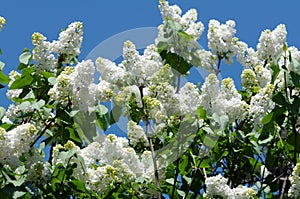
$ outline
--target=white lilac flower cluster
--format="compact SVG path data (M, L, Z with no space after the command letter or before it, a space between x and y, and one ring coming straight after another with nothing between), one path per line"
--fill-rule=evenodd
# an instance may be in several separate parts
M259 39L259 42L257 46L257 51L258 57L262 60L270 60L274 61L283 51L283 46L285 45L286 41L286 37L287 33L285 25L281 24L280 24L272 31L268 29L264 30L261 35Z
M36 70L38 71L45 70L52 72L56 72L57 61L51 49L51 43L45 40L48 39L43 35L40 33L35 32L32 36L32 42L34 46L34 48L32 52L33 54L34 65Z
M159 46L162 44L165 46L163 50L167 50L169 52L174 53L184 58L189 62L192 62L192 57L190 56L190 52L196 53L194 52L199 49L199 45L196 41L200 38L204 30L204 26L202 22L197 22L198 12L194 9L189 9L186 13L182 15L182 10L176 5L169 5L168 1L161 0L159 7L163 20L163 24L158 27L158 36L155 41L155 44Z
M65 67L63 72L57 77L54 86L50 89L48 93L51 99L60 102L65 105L70 101L74 107L78 107L81 110L88 111L95 106L95 96L91 94L93 94L94 89L93 85L94 81L94 76L95 68L93 63L90 59L79 63L74 67Z
M236 56L238 61L245 67L255 69L256 78L259 82L260 87L262 88L268 84L271 80L270 62L274 62L283 51L283 49L286 44L286 37L287 33L284 25L280 24L272 31L268 29L262 32L257 47L257 51L250 47L244 42L235 37L236 31L235 26L235 22L229 19L225 24L221 24L218 20L212 19L209 23L207 38L208 36L208 46L209 50L197 49L193 54L199 59L198 64L208 71L218 73L219 69L220 60L224 59L227 64L231 64L233 60L234 56ZM166 1L161 0L159 7L165 24L170 19L180 24L185 32L192 35L197 40L201 35L204 29L203 24L200 22L196 23L197 17L197 13L192 9L182 16L181 17L182 11L177 5L171 5ZM166 30L164 26L160 26L157 42L165 40L164 35L168 35L171 30ZM283 72L281 71L275 83L282 87L283 81ZM193 49L194 45L189 47L180 49L179 55L181 55L190 61L190 57L185 57L184 54L187 49ZM295 57L300 54L298 50L294 48L290 48L289 50ZM189 28L192 29L197 26L196 31L188 31ZM171 51L177 53L175 45ZM193 34L190 32L196 32L199 34ZM283 62L283 57L280 63ZM186 44L180 44L181 46Z
M139 177L143 177L149 179L153 178L153 162L150 151L146 151L140 155L137 154L134 149L128 146L128 140L125 138L118 137L112 134L108 134L110 135L97 137L94 142L90 143L89 145L82 149L76 146L72 141L68 141L64 146L60 145L55 146L52 156L52 164L54 168L57 164L61 163L65 165L68 163L77 163L78 167L74 171L76 177L77 177L85 183L87 189L92 192L96 192L100 194L106 191L112 183L123 182L125 181L130 182ZM80 165L79 159L73 158L70 160L62 160L60 153L64 152L74 150L78 156L82 157L86 172Z
M244 42L240 41L236 36L235 38L236 31L235 26L235 22L229 19L225 24L221 24L219 21L212 19L209 23L209 28L207 36L208 38L208 47L210 51L202 50L204 49L198 50L196 54L200 60L200 65L209 71L216 72L216 66L220 60L220 59L224 59L227 64L231 64L235 55L237 57L237 61L241 63L244 67L248 68L250 67L254 69L257 65L264 65L269 62L274 62L283 51L283 49L286 44L286 36L287 34L285 26L281 24L276 27L273 31L269 30L265 30L261 35L257 47L257 51L250 47ZM266 80L262 80L262 87L268 83L266 83L270 78L269 66L263 68L263 71L260 67L257 71L258 75L263 78L267 78ZM294 49L292 50L296 55L298 51Z
M289 83L284 81L286 70L295 72L299 74L300 74L300 69L298 66L300 62L300 52L296 47L292 46L293 47L289 47L285 55L280 57L278 63L280 67L280 71L274 83L278 88L280 90L284 90L285 87L286 82L287 84ZM288 57L290 53L291 62L286 60L290 59ZM282 69L283 64L286 68L285 70L283 67ZM287 81L289 81L288 78Z
M233 80L230 78L226 78L222 80L221 90L219 86L219 81L216 75L210 74L206 79L201 89L202 92L200 96L200 104L207 112L207 114L211 116L214 113L218 115L227 115L229 119L229 122L240 121L246 119L250 119L253 123L254 129L256 129L262 125L262 119L267 113L273 109L273 104L271 99L274 87L270 82L268 70L266 73L267 74L258 81L256 78L258 76L263 69L258 66L255 69L255 71L259 71L256 76L253 71L249 69L245 69L242 74L242 84L245 90L252 90L253 86L257 86L257 91L258 93L251 97L250 103L248 104L244 101L242 99L241 95L237 91L234 84ZM265 87L259 87L259 83Z
M290 182L291 182L291 186L288 192L288 196L292 198L296 198L299 197L300 193L300 163L297 163L293 170L292 174L289 178Z
M2 122L5 123L12 123L12 121L22 115L26 115L28 113L32 112L34 109L30 102L24 102L20 104L11 104L9 105L7 110L3 118L2 117Z
M215 72L215 70L217 66L219 60L218 56L214 54L210 51L209 51L202 49L198 49L195 54L196 54L200 61L199 65L203 68L209 72Z
M82 36L83 34L82 30L84 25L80 22L72 22L68 27L68 28L60 33L58 41L53 41L51 44L51 50L59 55L63 55L68 57L63 57L67 60L69 60L79 55L82 42L83 38Z
M280 24L272 31L268 29L263 31L259 39L259 43L257 45L257 52L252 48L248 48L247 44L243 42L238 40L237 38L233 38L234 50L235 54L237 55L237 59L243 66L248 67L254 67L258 65L264 65L269 62L274 62L283 51L283 49L286 44L286 38L287 34L285 26L286 25Z
M26 179L28 182L32 182L36 184L44 184L45 182L49 182L51 179L51 174L53 170L52 169L50 163L46 161L43 155L40 150L41 149L32 149L30 152L30 154L25 155L26 162L24 162L25 168L29 170L28 171Z
M83 61L74 66L66 66L56 79L48 93L51 100L59 102L65 105L69 103L82 110L89 111L101 101L113 101L124 106L124 113L135 112L139 107L155 123L157 131L173 124L179 124L178 115L193 114L200 105L206 110L209 117L215 114L228 116L230 124L247 119L252 122L255 130L261 126L262 119L273 107L271 99L275 86L271 84L271 75L270 64L264 64L262 60L274 61L282 53L286 40L286 30L284 25L279 25L274 31L266 30L262 33L256 51L245 43L236 38L235 22L230 20L223 24L214 19L209 22L208 39L209 51L197 49L196 54L200 60L200 65L211 72L218 72L216 68L222 58L230 65L235 55L240 63L246 67L241 76L243 89L251 96L250 102L246 103L238 92L231 78L222 79L221 85L216 74L211 73L206 79L200 90L196 85L188 82L181 89L176 89L174 85L175 76L170 66L165 65L155 45L149 45L141 56L132 42L128 41L124 43L123 52L123 61L117 65L108 59L100 58L96 59L96 68L101 74L99 83L94 83L95 66L91 60ZM75 170L76 177L84 181L88 190L103 193L114 182L125 180L129 182L139 177L145 177L153 180L154 166L151 152L146 150L140 155L131 147L139 144L148 145L147 135L143 128L131 119L128 123L128 140L114 135L100 136L86 147L81 149L69 140L64 146L56 145L53 150L52 166L62 163L67 164L60 154L67 151L75 150L77 155L83 158L86 172L78 166ZM57 41L48 42L42 34L36 32L32 36L32 41L35 47L33 51L33 58L36 70L43 70L55 72L59 62L64 63L71 62L79 54L82 41L82 23L74 22L65 30L61 32ZM30 144L35 132L35 126L28 124L23 124L8 132L0 127L0 163L16 168L20 162L19 158L30 151ZM197 40L205 29L201 22L197 22L197 13L193 8L181 16L182 12L178 5L170 6L167 1L160 0L160 8L164 22L170 19L180 24L185 32ZM227 184L227 179L219 175L206 178L206 198L221 196L225 198L251 198L256 194L253 189L242 186L231 189ZM34 162L29 167L28 178L39 182L39 176L45 176L41 181L47 181L50 169L40 157L36 157ZM290 194L298 193L298 174L299 166L296 166L291 178L292 184ZM12 104L7 111L4 120L12 119L19 113L20 107ZM289 49L292 59L300 61L300 52L294 47ZM18 96L23 90L17 90L8 91L7 96L11 99ZM10 75L11 81L8 86L21 74L13 71ZM281 85L284 73L280 72L279 77L274 84ZM137 107L131 111L132 95L136 103ZM165 29L160 28L158 37L163 37ZM81 165L78 159L72 157L71 161ZM0 30L6 24L0 19ZM298 71L291 65L286 65L288 69ZM23 112L31 111L32 107L28 106ZM285 62L281 58L280 63Z
M0 127L0 163L4 165L9 165L12 169L16 169L17 167L21 165L20 158L22 155L26 155L31 149L30 145L35 136L36 130L35 126L29 123L27 123L18 126L10 131L6 131L6 130Z
M248 67L252 66L253 67L260 64L264 61L275 61L278 56L283 52L283 48L286 43L286 36L287 34L285 26L281 24L276 27L274 31L266 30L261 34L257 48L257 52L253 48L249 48L245 42L239 41L239 39L235 37L236 30L235 27L235 21L229 20L224 24L220 24L220 22L214 19L209 21L208 40L208 46L214 55L216 55L225 60L227 64L231 64L235 55L237 56L237 59L243 66Z
M94 75L95 69L94 64L91 60L87 60L81 62L77 64L74 71L70 76L70 82L72 86L72 94L73 96L72 101L74 106L78 106L80 110L84 110L88 111L89 107L93 107L95 105L95 101L94 96L90 96L90 86L94 81Z
M188 114L194 114L200 104L200 97L199 90L195 84L188 82L180 89L178 96L178 100L180 104L180 113L183 115L190 113Z
M164 82L162 82L155 85L149 87L150 92L150 96L156 96L156 99L159 100L163 107L165 113L169 116L180 113L180 105L178 99L178 95L176 95L176 90L173 86L168 83Z
M147 95L147 91L148 87L155 83L151 80L157 81L161 81L160 77L164 76L165 79L169 79L172 78L172 70L167 70L163 63L161 58L157 51L156 47L153 45L148 46L145 50L143 55L139 55L138 51L136 50L135 46L132 42L128 41L124 43L123 51L123 55L124 59L118 66L114 63L109 60L102 58L98 58L96 61L97 70L101 73L100 82L98 85L94 85L94 90L95 96L103 96L99 98L108 100L110 98L122 103L130 101L130 97L132 94L135 96L137 104L140 108L142 105L142 98L141 92L143 92L143 96ZM112 91L113 91L115 95L112 95Z
M241 65L247 68L255 66L261 64L262 61L258 58L257 53L252 47L248 47L248 46L245 42L241 41L239 41L239 39L235 37L234 39L233 37L234 51L236 55L237 61L241 63Z
M209 23L209 28L207 38L208 36L208 46L212 53L220 57L224 58L227 63L231 65L234 54L234 46L233 39L236 32L235 26L235 22L231 20L229 20L224 24L220 24L220 22L216 20L210 20Z
M182 12L182 10L176 5L170 6L168 2L163 0L160 0L160 4L159 7L163 20L164 24L169 19L173 20L181 25L183 29L183 31L190 35L194 37L195 40L199 39L201 36L204 30L204 25L200 22L196 22L197 18L197 10L193 9L188 10L185 14L181 16ZM159 35L163 35L164 33L162 28L158 28L160 32Z
M134 146L140 143L142 143L144 145L148 145L147 135L146 134L143 128L135 122L131 120L130 120L127 125L128 125L127 130L128 138L130 142L130 144Z
M21 89L14 89L12 90L8 90L6 94L7 98L10 100L11 100L16 97L17 97L21 94L23 90ZM17 77L21 77L21 74L18 72L14 70L12 70L9 74L10 81L8 85L8 88L10 88L10 87L14 81L15 81Z
M59 36L59 40L51 42L47 41L45 36L37 32L32 35L32 42L34 46L33 53L33 57L35 69L38 71L42 70L46 70L52 72L56 72L58 62L63 63L68 63L76 59L80 51L81 46L82 42L82 22L74 22L69 25L67 29L62 31Z
M271 100L274 89L274 86L271 84L269 84L266 86L257 93L259 94L257 94L251 98L250 103L250 113L254 128L254 130L255 130L260 127L261 127L263 118L269 111L273 109L274 105L273 101Z
M176 90L173 85L174 75L170 66L164 65L160 56L155 46L151 45L146 48L143 55L139 55L133 43L128 41L124 43L123 54L124 59L118 66L109 60L102 58L98 58L96 62L97 69L101 74L99 86L103 81L106 85L101 87L97 86L95 90L96 96L100 96L100 93L109 93L113 100L117 101L121 101L126 104L130 102L130 97L132 94L135 96L138 107L142 108L142 100L149 111L149 117L158 121L163 121L165 118L174 114L181 115L194 112L197 108L199 104L199 90L193 83L186 83L176 94ZM130 106L125 105L125 112L128 113ZM112 95L112 90L115 95Z
M254 129L255 130L262 126L262 119L267 113L273 109L273 104L271 99L274 87L271 83L271 74L270 70L259 65L254 68L254 71L250 69L245 69L241 75L242 81L242 85L244 90L250 93L254 91L258 93L256 94L254 93L250 100L250 104L248 104L244 101L241 100L241 96L237 92L234 86L232 79L228 78L222 80L221 93L219 87L219 82L217 78L214 74L210 74L206 79L205 83L201 89L202 92L200 96L201 105L208 111L208 115L215 113L219 115L225 114L229 117L229 121L232 122L237 120L240 121L244 119L251 119Z
M271 79L272 75L270 70L261 66L262 65L257 65L256 67L255 65L254 71L256 75L256 79L257 79L261 88L263 88L267 85L271 83Z
M50 96L50 99L57 101L65 105L69 102L68 101L72 99L72 91L73 91L71 75L74 72L75 68L73 67L65 67L64 69L56 79L55 83L52 88L48 91L48 95Z
M4 27L4 26L6 23L6 19L4 17L0 16L0 31L2 31Z
M227 184L228 180L219 174L217 176L213 176L206 178L205 182L206 186L206 191L204 194L204 198L211 199L215 198L217 196L221 197L225 199L250 199L255 198L257 192L253 189L245 186L239 186L235 188L230 188Z
M229 118L229 122L233 122L236 120L242 121L240 120L246 119L246 117L249 113L249 105L243 101L241 95L237 91L231 78L227 78L222 81L221 91L219 85L219 80L215 74L210 74L206 79L201 89L202 92L200 96L200 105L206 110L208 115L210 116L214 113L220 116L223 115L227 115Z
M135 96L137 104L140 108L142 106L142 102L141 95L140 91L142 90L144 96L146 93L146 88L153 83L152 79L159 81L158 76L162 74L161 70L162 71L166 72L165 68L160 56L157 52L156 46L152 45L148 46L145 50L143 55L139 55L138 51L136 50L135 46L132 42L128 41L124 43L123 51L123 55L124 59L118 66L114 63L109 60L102 58L98 58L96 61L97 70L101 73L100 82L98 85L94 85L94 95L99 97L103 100L109 100L113 99L118 102L124 103L130 101L130 97L132 94ZM170 76L171 71L168 71ZM162 75L167 75L165 73ZM111 93L114 92L114 95ZM125 108L129 106L125 106Z

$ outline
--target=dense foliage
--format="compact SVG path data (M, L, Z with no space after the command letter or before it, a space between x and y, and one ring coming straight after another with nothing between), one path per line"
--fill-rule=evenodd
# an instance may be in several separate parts
M123 52L123 61L117 64L107 59L99 57L95 62L91 60L78 61L83 35L83 23L74 21L67 28L60 32L58 40L50 41L39 32L32 35L33 50L25 49L19 57L20 65L6 76L2 71L4 63L0 62L0 87L9 87L6 95L11 101L8 110L0 106L0 198L190 198L298 198L300 194L299 132L300 82L300 51L295 47L289 47L286 41L287 32L284 25L279 25L273 30L268 29L262 32L255 50L236 37L235 21L229 20L224 24L212 19L208 25L208 50L199 48L198 42L204 30L204 25L197 21L197 13L195 9L189 9L184 15L177 5L170 5L165 1L161 0L159 6L163 22L158 28L159 32L154 44L149 45L141 55L130 40L124 43ZM241 77L242 90L237 90L233 80L229 78L219 79L224 64L229 65L235 61L244 67ZM193 67L200 67L210 72L203 83L196 85L190 82L182 83L182 78L189 74ZM121 120L127 122L127 137L119 137L113 134L104 134ZM0 17L0 30L6 24L5 18ZM94 78L97 71L101 74L99 79Z

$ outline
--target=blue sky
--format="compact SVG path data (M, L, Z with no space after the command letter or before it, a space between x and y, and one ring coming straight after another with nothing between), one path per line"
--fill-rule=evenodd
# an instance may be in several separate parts
M10 70L17 68L18 62L18 57L24 48L32 49L31 38L32 33L37 31L42 33L50 40L57 39L60 29L67 27L68 24L74 21L82 21L84 25L84 39L82 48L82 52L79 59L85 58L93 48L106 39L118 33L135 28L157 26L162 22L158 8L158 0L145 0L109 1L91 0L87 1L79 0L67 1L69 0L61 1L56 0L48 1L33 0L27 1L12 0L1 2L0 15L5 17L7 21L6 27L0 34L0 47L4 54L0 56L0 60L6 63L4 71L7 75ZM224 22L229 19L235 20L237 25L237 36L243 41L247 42L249 46L256 47L261 31L267 28L274 29L276 25L282 23L286 24L288 32L288 45L294 45L300 48L300 32L299 23L300 15L298 10L300 5L299 1L257 0L246 1L228 0L169 0L170 4L178 4L184 12L190 8L196 8L198 12L198 19L204 23L206 30L204 34L200 40L200 44L207 49L206 33L209 19L216 19ZM226 66L224 63L222 76L233 76L236 81L238 81L241 68L234 66ZM0 105L7 107L8 103L3 88L0 92Z

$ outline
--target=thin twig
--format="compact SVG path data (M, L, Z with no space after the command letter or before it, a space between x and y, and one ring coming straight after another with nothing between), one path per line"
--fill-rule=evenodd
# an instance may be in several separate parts
M177 66L178 68L177 73L178 71L177 82L177 86L176 93L178 93L179 92L181 79L180 67L181 61L179 56L178 61L178 65Z
M285 172L282 173L271 181L271 182L262 187L259 191L260 194L265 188L266 188L274 182L276 181L284 175L285 175Z
M46 125L45 127L34 141L30 146L32 147L45 133L48 128L49 130L49 128L55 120L59 117L61 113L65 111L68 107L70 104L71 106L71 102L69 101L67 105L59 112L55 115L55 117L50 120Z
M175 176L174 179L172 191L171 198L174 198L175 190L176 188L177 180L179 173L179 168L178 170L179 166L179 163L180 159L177 159L176 162Z
M146 123L146 134L147 136L150 149L153 162L154 171L154 175L156 183L157 188L159 189L158 194L158 199L161 199L161 195L160 186L159 177L158 168L156 160L156 156L155 154L153 145L151 135L149 129L148 129L150 124L149 121L148 114L147 116L146 106L143 100L143 86L140 86L139 89L142 101L143 111L143 117ZM151 129L151 126L150 127Z
M286 176L283 181L284 181L281 189L280 199L283 199L285 191L286 184L287 178Z

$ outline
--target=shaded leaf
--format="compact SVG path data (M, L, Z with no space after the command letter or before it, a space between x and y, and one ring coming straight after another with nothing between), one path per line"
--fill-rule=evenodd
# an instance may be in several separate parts
M185 59L178 55L174 53L170 52L169 52L166 50L162 50L160 53L161 57L162 57L166 64L168 64L175 70L181 74L185 74L189 71L192 66L192 64L189 64Z

